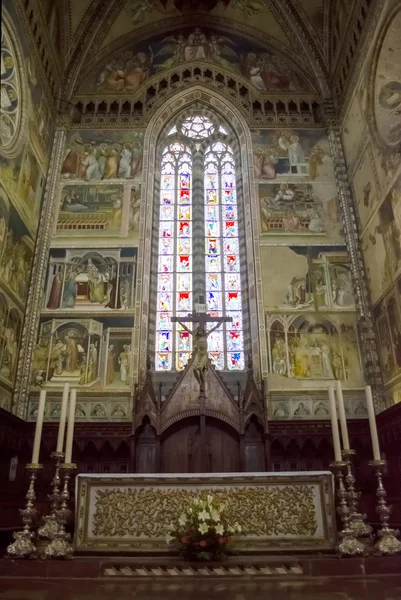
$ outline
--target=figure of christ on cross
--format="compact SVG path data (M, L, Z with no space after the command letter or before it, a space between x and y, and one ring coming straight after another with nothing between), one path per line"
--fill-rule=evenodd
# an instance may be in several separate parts
M195 311L194 315L189 313L187 317L172 317L171 322L178 322L189 334L193 336L194 343L193 356L193 365L194 374L200 386L200 392L205 392L205 375L210 363L207 345L207 337L214 331L224 322L232 322L232 317L212 317L205 312ZM188 323L199 324L191 331L184 323ZM217 324L208 331L206 329L206 323L215 323Z

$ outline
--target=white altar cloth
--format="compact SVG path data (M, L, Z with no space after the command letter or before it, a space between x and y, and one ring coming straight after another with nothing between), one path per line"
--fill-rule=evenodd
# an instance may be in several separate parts
M158 552L167 550L165 536L172 520L178 517L189 505L192 499L206 493L214 495L224 502L229 519L240 523L244 532L235 542L240 551L270 550L279 551L318 551L334 549L336 542L336 531L332 473L323 471L312 472L193 474L81 474L77 476L76 499L76 523L75 550L95 553L118 552Z

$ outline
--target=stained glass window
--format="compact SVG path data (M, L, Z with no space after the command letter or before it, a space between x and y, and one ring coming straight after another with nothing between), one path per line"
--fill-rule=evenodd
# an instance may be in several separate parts
M165 148L162 158L159 217L158 285L157 292L156 329L156 370L184 369L192 350L192 340L190 335L182 329L180 325L171 322L171 316L186 316L192 309L192 254L191 250L192 234L191 192L192 161L191 150L181 143L172 143Z
M244 370L244 347L242 325L242 305L240 271L235 163L232 149L224 142L215 142L206 149L204 171L205 217L206 226L205 233L205 248L206 294L208 309L212 316L228 316L232 318L232 322L225 323L208 337L208 346L210 357L217 369Z
M162 156L159 219L158 279L156 321L156 371L180 370L184 368L192 352L192 336L178 324L171 321L172 316L184 316L194 311L193 283L193 237L197 248L204 241L205 269L204 287L197 292L205 295L209 314L216 317L229 316L233 321L223 324L208 336L209 357L217 370L244 370L244 343L242 309L243 305L240 270L238 217L235 161L232 148L226 143L227 133L225 128L219 127L206 117L196 116L184 119L178 127L182 135L188 138L188 143L175 142L166 146ZM204 223L193 222L193 204L202 203L202 186L203 190ZM204 165L192 181L192 156L196 152ZM207 142L211 135L219 136L221 141ZM175 126L168 132L180 140ZM192 189L197 190L193 199Z

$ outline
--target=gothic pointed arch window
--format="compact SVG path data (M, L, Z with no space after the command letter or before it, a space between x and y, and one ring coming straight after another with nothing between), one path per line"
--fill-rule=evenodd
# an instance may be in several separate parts
M196 113L178 119L167 127L159 142L161 172L156 223L158 238L156 311L155 362L156 371L181 371L192 355L192 337L178 323L172 322L171 317L184 317L193 312L194 303L206 303L209 314L214 317L229 317L230 321L224 323L208 337L209 356L216 370L239 371L244 370L244 324L246 276L241 250L243 234L239 226L242 210L238 192L241 186L238 145L228 126L215 116Z

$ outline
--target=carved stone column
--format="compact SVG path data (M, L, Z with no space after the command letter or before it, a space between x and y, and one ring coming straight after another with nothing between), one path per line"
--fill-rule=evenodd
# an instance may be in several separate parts
M349 254L358 318L358 329L365 379L372 387L377 412L383 410L386 406L383 393L383 384L379 360L377 343L371 310L371 306L364 261L361 249L356 212L356 205L349 181L346 161L341 136L338 115L333 100L327 100L324 105L324 113L331 152L334 164L338 194L341 207L343 224L347 248Z
M25 312L25 317L20 346L16 381L13 399L13 412L22 419L26 418L31 380L31 369L39 322L44 289L49 247L53 230L54 221L57 216L58 191L57 187L59 183L66 135L65 127L58 127L55 132L47 177L38 229Z

